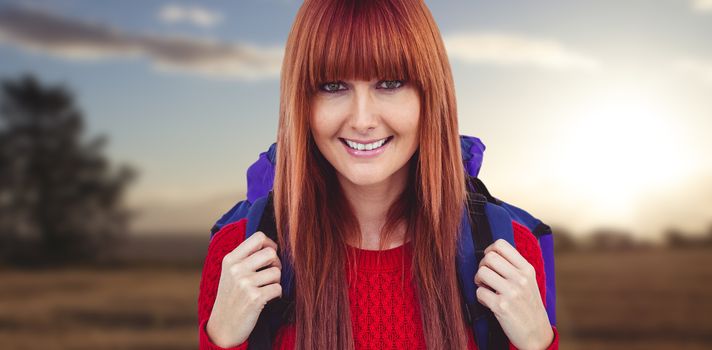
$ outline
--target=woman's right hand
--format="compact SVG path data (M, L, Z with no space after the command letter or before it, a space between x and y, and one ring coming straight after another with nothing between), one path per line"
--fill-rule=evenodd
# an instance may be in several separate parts
M241 344L245 342L254 328L261 312L267 302L282 295L282 288L280 282L282 266L277 254L277 244L262 232L258 231L242 242L233 250L223 257L221 273L215 301L206 328L209 337L218 346L227 348ZM267 267L259 271L263 267Z

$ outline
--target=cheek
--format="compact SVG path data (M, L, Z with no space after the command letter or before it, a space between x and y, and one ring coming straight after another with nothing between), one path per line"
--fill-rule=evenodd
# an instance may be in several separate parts
M393 128L404 137L408 138L417 136L419 125L421 112L419 95L415 89L410 88L391 106L389 115L393 116L392 121Z
M408 105L408 108L400 108L392 114L391 123L390 123L396 133L400 134L401 137L408 139L417 138L420 121L420 110L417 104L413 105Z
M338 133L340 126L342 122L338 116L340 115L338 109L326 103L316 103L313 112L311 119L310 118L312 132L316 138L320 138L324 140L331 138Z
M315 114L311 119L311 130L316 142L320 143L324 141L330 137L334 128L332 124L328 118L324 115L320 114Z

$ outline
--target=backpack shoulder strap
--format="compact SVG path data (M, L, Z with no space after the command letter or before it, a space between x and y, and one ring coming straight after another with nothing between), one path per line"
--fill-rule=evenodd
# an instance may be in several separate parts
M511 219L508 212L493 202L495 198L490 196L479 179L468 177L468 194L467 211L464 213L459 243L460 252L457 264L464 304L464 311L472 328L479 349L486 350L508 349L508 340L492 312L477 301L475 291L474 276L478 265L484 255L484 249L498 239L504 239L514 246L513 233ZM283 297L271 300L265 306L249 339L248 349L271 349L273 340L279 327L289 320L293 320L294 304L293 272L289 259L283 259L280 248L278 251L282 265L282 277ZM274 217L273 196L271 190L268 196L257 199L248 210L247 216L246 238L258 231L262 231L271 239L279 244Z
M544 263L544 267L546 287L546 308L550 323L556 326L556 286L554 252L554 241L552 228L524 210L508 203L502 202L501 206L508 212L512 219L528 228L536 238L542 253Z
M278 249L278 256L282 264L282 270L280 284L282 285L283 293L282 297L270 300L264 307L252 332L249 337L248 349L272 349L272 341L275 337L278 329L284 324L293 321L294 309L294 297L292 283L293 270L289 259L283 258L282 249ZM260 231L279 245L274 215L273 194L270 190L268 196L257 199L248 212L247 217L246 238L257 232ZM262 267L259 271L268 267Z
M476 298L476 286L473 282L477 267L484 256L484 250L496 240L503 239L515 246L511 219L506 210L497 205L480 180L474 177L467 176L467 215L463 215L463 222L460 237L460 252L457 263L464 303L463 307L474 334L479 349L488 350L508 349L508 340L492 311L480 304Z

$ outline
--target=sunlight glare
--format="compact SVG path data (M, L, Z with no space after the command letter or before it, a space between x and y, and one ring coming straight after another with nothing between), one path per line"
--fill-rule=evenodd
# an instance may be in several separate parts
M585 202L595 203L594 210L618 223L623 223L631 218L637 200L648 192L681 178L686 170L684 154L680 152L682 136L664 106L664 99L658 99L635 90L613 90L591 102L583 113L573 121L564 144L561 174Z

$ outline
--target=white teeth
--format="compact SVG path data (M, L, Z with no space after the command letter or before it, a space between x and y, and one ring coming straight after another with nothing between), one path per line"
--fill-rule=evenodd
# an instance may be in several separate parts
M345 140L348 146L353 149L360 150L368 150L368 151L376 149L380 147L386 142L387 138L371 143L367 144L363 144L355 142L349 140Z

